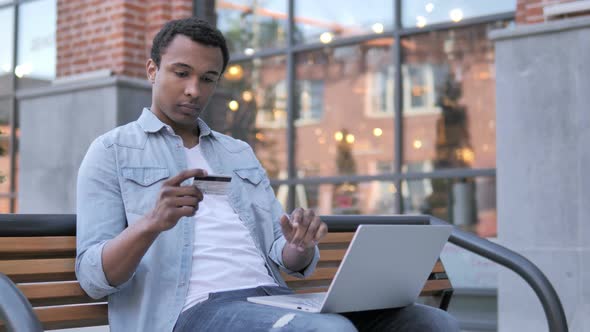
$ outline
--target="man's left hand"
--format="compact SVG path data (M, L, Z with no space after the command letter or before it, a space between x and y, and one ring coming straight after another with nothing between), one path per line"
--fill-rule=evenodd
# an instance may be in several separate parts
M312 248L328 233L328 228L326 224L320 220L319 216L315 215L314 211L309 209L305 210L301 208L297 208L293 212L290 217L283 215L280 220L282 231L289 245L293 248L300 252L304 252L308 249Z

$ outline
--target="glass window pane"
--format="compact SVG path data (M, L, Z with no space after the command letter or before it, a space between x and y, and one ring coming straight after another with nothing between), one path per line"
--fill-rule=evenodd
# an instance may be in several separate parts
M494 50L493 43L486 38L489 30L504 23L478 25L466 28L432 32L405 38L402 42L404 61L402 66L404 131L404 167L409 171L427 171L444 168L495 168L495 81Z
M459 0L402 0L402 27L417 27L422 28L431 24L445 22L459 22L465 19L470 18L506 12L514 12L516 9L516 0L477 1Z
M3 45L0 48L0 94L6 94L12 92L12 81L13 77L12 72L13 60L14 28L14 11L13 7L8 7L0 9L0 45Z
M367 174L371 175L391 172L393 168L394 152L394 110L393 106L394 80L391 50L392 39L383 38L348 47L329 48L298 54L296 58L296 81L295 88L296 164L298 177L305 177Z
M305 208L314 209L318 214L325 215L358 214L394 214L394 202L396 190L395 186L392 182L380 181L372 181L370 182L349 182L337 184L296 185L296 206Z
M243 53L248 55L265 48L277 48L287 45L287 0L232 0L230 1L216 1L217 25L219 29L223 32L226 39L231 53Z
M482 237L495 237L497 233L496 206L496 182L494 177L479 177L475 178L445 179L427 179L406 181L402 182L403 212L407 214L430 214L464 229L473 232Z
M10 165L10 137L11 133L10 120L10 115L12 111L13 105L12 99L0 99L0 193L10 193L10 178L12 175Z
M327 44L336 38L365 34L380 34L393 27L393 1L387 0L346 1L332 0L319 1L309 0L296 0L295 5L295 27L294 38L296 43L314 43L321 42Z
M0 213L11 213L10 208L10 197L8 196L0 196Z
M249 143L271 178L283 179L287 177L286 109L287 105L286 76L286 58L282 56L258 59L247 62L230 64L221 82L217 92L203 118L215 129L231 136Z
M280 203L284 211L287 211L288 204L289 194L289 190L288 185L284 184L279 185L273 184L272 187L274 193L277 199Z
M18 39L18 54L17 65L15 69L15 73L18 78L18 88L27 88L40 86L49 84L55 78L56 68L56 16L57 12L56 5L56 0L39 0L41 1L27 2L19 6Z

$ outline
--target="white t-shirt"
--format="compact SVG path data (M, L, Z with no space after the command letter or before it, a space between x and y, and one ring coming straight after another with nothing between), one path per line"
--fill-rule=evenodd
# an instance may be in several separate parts
M187 297L183 307L183 311L208 298L208 293L223 291L257 287L263 285L277 285L268 272L263 258L254 243L250 233L244 224L228 202L228 197L219 195L204 195L204 199L200 202L198 210L193 218L195 226L192 261L192 268ZM198 145L190 149L185 148L187 159L187 165L189 169L198 168L205 169L209 174L213 173Z

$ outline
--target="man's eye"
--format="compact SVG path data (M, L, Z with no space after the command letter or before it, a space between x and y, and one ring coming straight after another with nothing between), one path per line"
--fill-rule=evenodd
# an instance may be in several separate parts
M188 73L186 72L175 72L175 74L179 77L184 78L188 76Z
M202 80L207 83L214 83L215 81L216 80L209 77L203 77Z

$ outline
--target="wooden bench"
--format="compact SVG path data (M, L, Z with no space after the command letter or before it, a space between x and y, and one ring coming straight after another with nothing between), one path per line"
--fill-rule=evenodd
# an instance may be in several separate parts
M85 294L75 277L75 216L69 215L45 217L41 215L31 216L36 220L28 221L26 215L0 215L0 272L8 276L31 303L35 313L46 330L75 327L108 325L106 299L94 300ZM315 273L304 281L285 275L286 282L297 292L314 292L325 291L334 275L352 237L353 233L329 233L320 244L321 258ZM447 309L453 289L440 260L435 266L421 293L422 296L441 296L440 308ZM4 325L0 321L0 330L6 330Z

